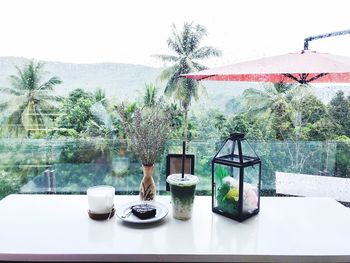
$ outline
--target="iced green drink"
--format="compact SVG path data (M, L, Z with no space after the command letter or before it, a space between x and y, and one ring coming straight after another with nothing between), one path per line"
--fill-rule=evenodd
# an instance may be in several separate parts
M191 218L196 185L199 180L197 176L189 174L185 174L183 179L181 174L173 174L168 176L167 181L169 183L170 187L172 202L173 214L174 218L182 220L186 220Z

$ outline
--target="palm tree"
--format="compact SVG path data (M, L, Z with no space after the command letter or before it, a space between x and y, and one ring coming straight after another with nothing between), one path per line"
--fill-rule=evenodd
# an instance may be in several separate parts
M96 103L100 102L103 106L107 107L107 100L105 92L106 91L100 88L97 88L94 92L94 97L95 103Z
M166 62L175 63L163 71L159 77L161 81L168 80L165 89L165 94L173 97L180 102L180 104L184 111L184 136L187 140L188 120L188 112L192 99L198 100L199 91L205 92L205 88L198 82L192 79L185 78L181 78L180 75L195 71L206 69L206 67L195 61L198 60L219 56L221 55L221 51L209 46L200 47L200 42L207 33L206 28L199 24L195 25L193 23L185 23L181 32L178 32L174 24L172 27L172 36L167 41L168 46L176 55L155 55L160 59Z
M144 106L149 107L151 107L155 105L157 98L157 93L158 91L155 85L151 83L147 84L146 83L146 87L145 94L143 100L143 102Z
M227 121L225 116L221 113L219 113L215 115L214 120L214 127L219 131L220 131L224 128L226 121Z
M51 94L51 93L56 85L63 82L57 77L52 77L47 81L42 83L41 80L44 72L43 69L44 64L40 62L36 63L31 59L22 69L16 67L17 71L17 75L11 75L10 78L11 87L5 88L0 88L0 92L7 95L7 101L0 103L0 110L7 116L4 120L5 126L6 127L5 132L15 132L17 135L24 131L28 134L32 131L37 131L46 126L50 118L48 116L56 109L55 102L60 101L60 97Z
M253 89L248 89L244 92L243 97L245 105L250 113L258 113L267 117L273 130L275 131L275 135L277 140L283 140L286 132L291 128L293 124L292 119L292 101L296 91L298 90L295 85L291 84L279 83L275 83L275 84L267 86L263 90Z

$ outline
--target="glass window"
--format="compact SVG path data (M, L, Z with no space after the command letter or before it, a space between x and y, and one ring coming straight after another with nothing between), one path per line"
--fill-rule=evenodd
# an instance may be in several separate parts
M200 177L196 194L211 195L211 159L232 132L243 132L262 161L262 195L321 195L313 190L326 183L323 193L343 202L350 202L348 183L350 179L350 83L304 83L300 81L314 75L299 74L300 83L263 82L266 77L247 73L240 80L250 77L252 81L209 81L210 75L199 81L179 76L188 73L263 57L270 57L299 49L310 33L304 26L310 21L310 10L315 9L311 2L289 5L289 12L300 14L298 19L285 19L285 10L264 1L255 1L255 12L247 3L225 0L220 4L198 5L197 1L178 0L176 5L164 5L164 1L134 1L90 1L76 0L74 4L69 1L22 1L19 8L17 1L3 0L0 5L0 10L5 10L0 16L1 31L0 54L0 199L12 193L84 193L89 186L104 184L114 185L119 193L137 194L142 176L142 163L155 164L154 177L158 194L165 194L166 154L182 154L182 140L187 140L186 152L195 156L195 174ZM309 42L310 50L350 57L345 34L343 38L331 38ZM324 17L333 18L347 16L347 6L337 0L335 5L321 6L311 16L317 34L325 28ZM285 33L282 39L281 34L274 32L277 21L285 21ZM150 147L158 149L155 156L148 147L134 149L152 136ZM223 154L232 154L232 148L224 146ZM167 136L160 135L168 124L170 128ZM248 146L243 151L255 156ZM297 66L287 61L286 66ZM256 184L251 176L249 183ZM228 80L226 75L219 80Z

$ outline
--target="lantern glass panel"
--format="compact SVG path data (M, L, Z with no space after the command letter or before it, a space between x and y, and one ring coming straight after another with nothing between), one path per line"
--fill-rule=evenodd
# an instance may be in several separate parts
M244 160L247 161L248 159L256 158L258 158L257 154L255 152L252 148L250 144L249 144L247 140L243 140L241 141L242 153L244 157L245 157ZM248 158L247 160L246 157L247 158ZM253 158L250 158L251 157Z
M230 161L232 161L236 163L241 163L240 160L239 155L240 157L238 143L239 142L229 139L220 150L215 158ZM242 153L242 158L243 164L247 163L259 158L248 142L248 141L244 139L240 141Z
M221 157L225 156L233 154L232 153L233 145L232 141L228 140L217 155L218 158Z
M257 165L245 167L244 170L244 174L243 195L243 214L252 214L258 207L259 197L258 199L259 187L259 174L260 164L257 164Z
M214 188L214 202L213 204L216 209L222 212L227 213L234 215L238 214L239 190L239 175L240 169L236 167L229 166L221 164L215 163L214 166L214 181L215 179Z
M225 160L227 160L235 162L239 162L239 153L237 143L231 140L228 140L219 152L216 157L217 158Z

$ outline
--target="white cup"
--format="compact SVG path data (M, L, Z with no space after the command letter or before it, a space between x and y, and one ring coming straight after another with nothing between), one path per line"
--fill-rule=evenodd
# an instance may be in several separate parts
M112 210L114 201L115 192L115 188L111 186L105 185L98 185L100 186L95 186L87 188L87 194L89 209L92 213L101 214L108 213Z

